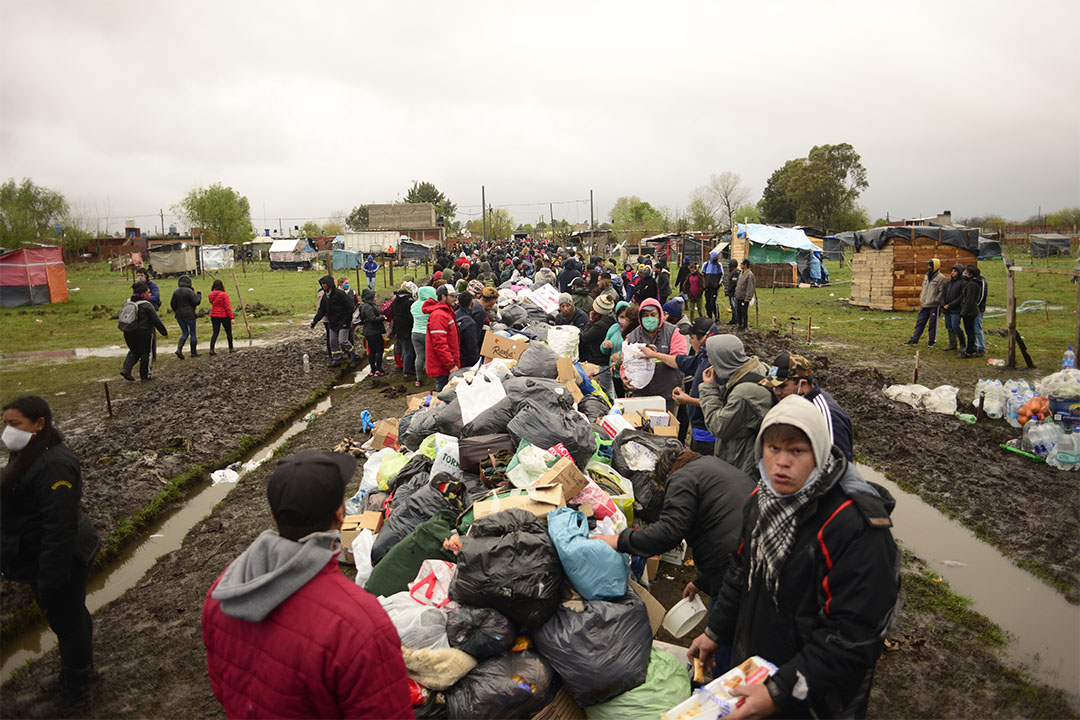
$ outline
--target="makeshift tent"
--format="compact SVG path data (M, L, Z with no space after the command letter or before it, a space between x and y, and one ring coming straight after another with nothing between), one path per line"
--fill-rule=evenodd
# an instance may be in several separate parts
M1069 255L1070 251L1070 241L1067 236L1055 233L1030 234L1030 250L1032 258L1044 258L1053 255L1058 256Z
M975 264L978 250L978 231L974 229L947 228L932 226L905 226L899 227L876 228L872 230L841 234L841 238L851 243L856 249L851 258L852 276L850 304L884 310L919 310L922 284L930 259L938 258L945 273L954 263Z
M275 240L270 247L270 270L285 269L310 269L316 258L316 251L306 238L289 238Z
M269 249L273 242L270 238L264 238L251 241L244 243L243 246L245 252L250 252L252 259L268 259Z
M203 270L215 271L234 268L234 258L233 247L229 245L216 245L214 246L202 246L199 251L201 266Z
M996 240L980 237L978 243L978 260L1000 259L1002 256L1002 249L1000 243Z
M332 257L332 269L338 270L361 269L365 261L365 257L362 253L346 250L334 249Z
M172 244L156 246L148 249L148 263L157 275L181 275L195 272L198 267L198 258L196 246L190 246L185 243Z
M404 260L409 259L414 259L421 260L430 257L432 250L424 244L405 239L400 239L399 244L400 257Z
M843 244L840 238L836 236L828 236L822 239L822 244L823 248L822 255L822 260L843 260Z
M66 271L61 249L53 247L19 249L0 255L0 307L15 307L64 302L68 301L68 293L66 283Z
M755 276L757 288L777 287L794 287L798 285L801 255L801 268L808 268L809 253L821 250L799 229L749 223L736 225L736 237L730 257L736 260L749 259Z

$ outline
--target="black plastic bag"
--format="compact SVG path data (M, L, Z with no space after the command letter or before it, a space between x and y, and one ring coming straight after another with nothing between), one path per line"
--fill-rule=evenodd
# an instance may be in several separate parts
M524 306L517 304L510 304L503 308L499 312L499 318L502 323L514 328L524 327L528 322L528 315Z
M514 642L517 631L512 621L501 613L494 609L461 605L449 611L447 617L447 635L450 646L458 649L480 660L501 655L509 651Z
M399 426L399 443L410 451L416 451L425 438L438 432L438 425L434 409L427 408L416 411L405 431L401 431Z
M452 401L435 409L435 416L439 432L456 437L460 435L463 427L463 423L460 404L456 396Z
M372 564L378 563L389 550L403 539L421 523L433 517L441 510L456 510L436 488L429 482L411 494L388 515L381 530L375 537L375 541L371 551Z
M557 553L547 531L545 522L526 510L510 509L481 518L473 523L458 555L457 571L450 588L450 597L461 604L494 608L519 624L534 628L543 624L555 611L561 601L564 575Z
M558 356L547 344L531 342L520 355L516 364L511 368L511 372L518 377L539 377L551 379L557 378L558 374L557 362Z
M543 321L531 321L522 331L522 333L528 335L531 339L535 338L547 343L548 333L553 326L549 322Z
M433 464L433 460L419 453L410 458L388 485L388 489L394 496L391 506L396 506L429 481L431 468Z
M511 653L483 661L445 693L450 720L474 720L480 718L491 720L509 720L529 717L542 709L552 701L559 687L559 678L546 660L533 650L525 650L519 653Z
M528 315L529 323L542 323L550 325L552 321L552 316L547 313L540 307L531 303L525 303L524 306Z
M562 605L551 619L532 634L537 648L564 681L567 691L578 705L586 707L601 703L642 684L646 680L652 645L652 632L645 603L632 592L624 598L610 601L583 601Z
M596 419L602 417L608 413L610 409L610 405L597 395L588 395L578 402L577 407L578 411L586 415L591 422L595 422Z
M398 426L398 436L400 437L408 431L409 426L418 413L423 408L419 408L405 413L399 421Z
M505 397L494 405L483 411L462 428L460 435L461 439L481 435L505 433L507 426L514 414L514 402L509 398Z
M557 405L564 409L572 409L574 400L569 391L560 383L553 379L529 377L511 377L504 380L503 385L507 395L513 404L514 413L525 402L532 399L540 400Z
M529 400L520 406L507 428L516 443L524 439L545 450L559 443L564 445L579 468L583 468L596 449L595 435L589 422L572 410L564 410L554 405L549 401Z
M646 449L653 455L658 456L665 449L683 450L683 444L674 438L664 437L638 430L622 430L612 443L612 467L632 482L635 498L636 515L649 522L657 520L663 505L664 491L652 479L655 460L647 466L638 463L632 468L625 449L628 444L633 443Z
M375 491L367 495L365 500L366 510L371 511L376 511L381 512L390 493L383 491Z

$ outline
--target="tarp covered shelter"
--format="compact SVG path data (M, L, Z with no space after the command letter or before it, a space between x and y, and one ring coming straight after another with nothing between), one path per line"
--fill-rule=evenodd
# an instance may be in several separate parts
M1044 258L1053 255L1060 256L1070 254L1070 242L1067 236L1055 233L1030 234L1030 250L1032 258Z
M227 245L214 245L212 246L202 246L199 251L201 266L203 270L215 271L233 268L235 264L234 257L233 246Z
M270 247L270 266L272 270L281 269L310 269L312 264L316 259L316 251L306 238L287 238L275 240Z
M405 239L400 239L399 244L400 257L404 260L409 259L413 259L422 260L431 256L432 250L424 244Z
M840 238L835 236L828 236L822 239L822 260L843 260L843 244Z
M971 228L949 228L937 226L892 226L841 234L840 238L848 238L857 251L865 245L875 250L883 248L892 238L908 241L916 241L927 238L937 244L949 245L969 251L973 256L978 250L978 230Z
M68 300L65 265L62 258L62 251L59 247L20 248L0 255L0 307L15 307L64 302Z
M1002 256L1002 250L1000 242L980 236L978 248L978 260L1000 259Z
M332 266L333 270L342 270L361 269L365 261L364 254L347 250L334 249L332 257Z
M179 275L196 272L198 265L197 247L181 243L156 246L148 249L148 262L156 274L163 275Z

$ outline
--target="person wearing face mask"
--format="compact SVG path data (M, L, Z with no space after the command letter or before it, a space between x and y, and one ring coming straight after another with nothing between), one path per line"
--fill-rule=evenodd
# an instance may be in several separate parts
M889 527L895 502L886 489L866 481L829 441L825 419L811 403L792 394L767 413L754 444L760 472L756 493L746 503L741 535L707 621L707 630L693 641L687 653L708 666L719 648L729 647L733 665L757 654L778 666L778 671L760 685L737 685L730 693L747 698L730 718L792 717L865 718L876 663L895 609L900 586L900 557Z
M651 297L641 304L638 314L640 326L625 337L626 343L640 343L650 346L658 353L669 355L686 354L688 350L686 336L680 333L674 325L662 321L662 309L657 299ZM658 363L656 367L651 381L643 388L629 388L634 395L651 396L659 396L665 398L668 411L674 415L679 408L673 397L674 388L683 386L684 374L679 368Z
M825 418L829 434L829 441L838 448L849 462L854 462L853 447L853 430L851 418L833 397L812 379L812 365L808 359L797 354L783 353L774 360L765 379L759 383L772 390L778 401L790 395L796 394L812 402Z
M635 288L633 298L635 302L641 304L648 299L659 300L659 291L656 279L653 276L651 268L647 266L642 266L639 280Z
M615 322L609 327L605 339L601 344L601 352L608 357L602 365L607 368L612 381L613 390L620 396L624 396L624 388L617 372L617 361L620 356L623 340L623 335L628 323L628 309L631 305L625 301L619 301L614 307ZM614 400L614 395L610 398Z
M39 396L22 396L3 407L4 428L0 438L11 454L0 476L0 569L6 579L29 584L35 600L58 639L61 665L59 676L47 678L42 684L52 698L41 714L51 717L68 711L88 696L92 667L92 620L85 604L87 578L100 543L96 530L81 508L82 478L79 463L54 426L49 405Z

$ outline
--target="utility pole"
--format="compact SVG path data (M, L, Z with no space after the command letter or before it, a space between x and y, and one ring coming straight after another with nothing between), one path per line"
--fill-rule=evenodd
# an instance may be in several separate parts
M486 242L487 224L487 215L486 192L486 188L482 184L482 214L483 236L482 242Z
M553 204L549 202L549 215L551 219L550 228L551 226L551 238L553 242L555 238L554 218L553 211Z
M594 215L593 194L593 190L590 190L590 230L595 230L595 219Z
M163 215L163 210L159 208L159 211L161 219L161 235L165 236L165 229Z
M279 236L283 236L282 220L279 217Z

